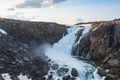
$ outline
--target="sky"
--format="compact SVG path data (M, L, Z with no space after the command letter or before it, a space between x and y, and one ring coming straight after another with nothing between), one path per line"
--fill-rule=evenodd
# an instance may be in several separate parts
M120 18L120 0L0 0L0 17L3 18L9 18L23 20L37 21L54 22L62 24L70 24L68 25L75 24L81 22L92 21L107 20L111 20L116 18Z

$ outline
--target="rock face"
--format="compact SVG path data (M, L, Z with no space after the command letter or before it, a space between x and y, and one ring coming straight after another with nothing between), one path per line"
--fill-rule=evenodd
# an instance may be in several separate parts
M91 53L91 58L95 59L98 58L96 59L100 58L104 58L107 54L106 50L107 52L107 48L108 49L112 47L113 46L113 42L114 28L114 24L112 24L108 23L108 24L101 25L101 27L92 32L90 36L91 46L90 45Z
M28 42L29 39L29 42L40 42L38 43L42 42L46 42L53 43L58 41L63 35L64 34L66 33L66 27L67 26L54 23L40 22L34 22L24 21L20 21L5 19L0 19L0 28L4 30L9 34L7 35L12 35L14 37L19 40L21 40L25 42Z
M105 73L104 71L105 69L109 69L110 70L106 73L107 78L106 76L106 80L115 80L120 79L120 20L112 20L114 21L101 22L97 23L97 22L92 25L93 27L93 29L89 35L89 36L86 37L86 36L82 39L80 44L79 45L80 50L79 51L79 56L85 56L85 58L88 54L90 58L90 59L95 61L99 66L101 66L102 69L97 72L102 76L106 74L104 74Z
M6 19L0 19L0 29L1 29L7 32L7 35L1 35L0 33L0 74L5 73L9 73L12 78L17 79L17 76L22 73L22 74L26 75L33 80L44 80L44 75L46 75L49 69L49 66L48 61L44 60L43 57L38 57L34 51L39 45L44 43L48 43L52 44L58 41L66 32L66 27L65 25L61 25L54 23L36 22L21 21ZM2 79L1 75L0 78ZM39 54L42 55L42 53Z
M90 57L87 56L90 50L90 45L91 43L89 37L91 35L86 35L86 36L82 38L78 47L79 50L77 51L79 51L78 56L82 56L88 58Z

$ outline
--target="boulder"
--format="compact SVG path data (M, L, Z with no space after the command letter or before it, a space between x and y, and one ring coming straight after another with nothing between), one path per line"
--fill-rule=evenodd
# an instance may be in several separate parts
M106 74L105 70L103 68L99 68L97 73L101 76L105 76Z
M77 77L78 75L78 71L74 68L72 68L71 74L73 77Z
M53 75L51 73L49 76L48 74L48 79L46 80L53 80Z
M58 64L54 64L52 65L51 66L52 70L56 70L60 67L59 66Z
M70 75L66 75L65 77L64 75L62 79L65 80L71 80L71 76Z
M65 75L69 70L69 69L65 67L62 67L58 69L57 72L58 75L61 76Z
M116 59L110 59L107 63L109 67L115 68L120 67L119 61Z

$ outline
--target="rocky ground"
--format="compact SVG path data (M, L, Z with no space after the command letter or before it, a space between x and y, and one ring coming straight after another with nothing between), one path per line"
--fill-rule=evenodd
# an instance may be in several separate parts
M12 80L19 80L17 76L21 74L25 75L33 80L43 80L46 78L43 76L47 75L49 68L49 60L45 60L46 56L42 54L44 53L42 52L37 52L33 51L42 44L44 43L48 43L52 44L58 41L66 32L66 27L65 25L61 25L54 23L37 22L21 21L6 19L0 19L0 29L4 30L7 34L2 34L2 32L0 32L0 80L2 80L2 78L1 74L6 73L8 73L11 77ZM41 55L35 55L38 53Z
M64 34L66 34L66 28L68 28L64 25L61 25L54 23L37 22L21 21L6 19L0 19L0 29L4 30L7 34L2 34L0 30L0 74L5 73L9 73L10 77L11 75L12 80L19 80L17 76L21 74L25 75L33 80L44 80L45 78L44 76L46 75L49 69L49 60L45 59L47 58L43 53L45 52L39 52L40 56L38 56L36 52L34 50L44 43L48 43L52 44L58 41L63 35ZM106 80L120 80L120 19L115 19L117 20L108 21L104 21L91 23L93 28L91 32L89 34L82 38L80 44L79 44L77 49L78 51L78 55L94 61L100 67L97 73L101 75L99 76L106 76ZM72 79L74 80L74 77L78 75L78 72L73 68L71 72L72 77L69 75L63 77L63 80L67 80ZM68 68L62 67L58 69L56 65L51 68L58 70L58 73L62 74L68 71ZM78 38L81 34L82 30L78 32ZM49 79L48 80L52 79L52 75L48 75ZM0 80L4 80L1 75L0 76ZM77 54L72 54L75 55Z
M105 21L92 23L93 30L91 31L89 35L87 35L82 39L80 44L79 45L79 56L81 56L88 57L89 54L89 60L90 59L97 63L96 64L100 66L100 70L99 68L98 73L102 76L106 76L106 79L104 80L120 80L120 20L118 19L111 21Z

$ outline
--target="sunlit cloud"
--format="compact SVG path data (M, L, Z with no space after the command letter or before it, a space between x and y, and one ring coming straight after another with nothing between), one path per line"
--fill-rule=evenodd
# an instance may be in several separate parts
M65 1L67 0L25 0L25 1L16 5L16 8L36 8L49 7L60 3Z

